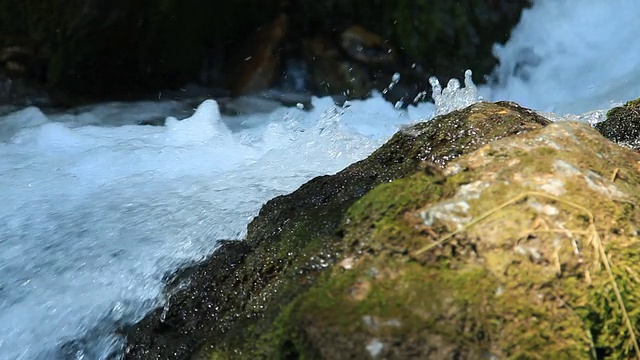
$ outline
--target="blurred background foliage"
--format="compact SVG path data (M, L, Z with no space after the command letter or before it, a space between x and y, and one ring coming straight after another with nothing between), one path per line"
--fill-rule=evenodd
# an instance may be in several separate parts
M288 14L289 24L285 45L288 56L299 56L301 43L307 38L319 35L336 42L343 30L356 23L387 40L398 49L405 67L417 62L428 73L444 77L461 76L463 69L472 68L480 81L496 65L491 53L492 43L505 41L524 7L529 6L529 0L475 0L453 1L417 0L283 0L279 1L249 0L219 1L191 0L145 0L133 1L111 0L0 0L0 75L23 78L60 96L99 99L114 97L130 98L163 88L175 88L197 79L206 61L223 75L234 58L234 54L251 34L283 13ZM206 84L226 86L222 78L218 84Z

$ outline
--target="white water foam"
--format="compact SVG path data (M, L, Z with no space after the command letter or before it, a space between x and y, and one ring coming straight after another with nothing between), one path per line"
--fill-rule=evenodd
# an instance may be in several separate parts
M438 108L426 103L400 112L376 96L371 100L350 102L343 108L336 108L329 99L315 99L312 112L281 108L270 113L229 118L219 116L216 102L204 102L188 120L168 119L165 127L137 126L138 122L183 113L184 105L170 102L105 104L56 115L46 115L36 108L28 108L0 118L0 336L0 359L104 358L109 349L117 348L117 340L111 333L120 323L137 319L158 302L164 274L213 250L218 239L241 238L248 222L266 200L291 191L313 176L335 172L372 152L400 126L465 105L448 106L463 93L473 99L475 90L469 83L452 97L450 91L433 92ZM632 21L639 10L635 1L594 0L583 6L567 0L539 0L524 15L510 42L496 50L502 64L497 73L499 84L479 89L489 100L514 100L536 109L564 113L606 108L614 102L638 97L638 23Z
M110 334L115 324L141 316L155 303L162 286L162 276L184 262L211 252L219 239L237 239L242 237L248 222L267 199L291 191L312 177L337 171L369 154L409 119L407 114L397 111L379 98L365 102L354 101L344 108L336 108L330 99L314 99L315 110L307 113L297 109L281 108L270 114L222 119L215 101L203 102L190 118L180 121L169 117L164 127L127 125L103 127L92 125L82 126L81 122L113 124L113 117L133 123L140 120L120 104L104 105L76 115L45 116L38 109L28 108L0 119L0 249L0 359L23 359L67 357L101 358L116 341ZM160 109L171 110L172 104L135 105L151 117ZM224 122L245 122L245 129L233 133ZM83 336L85 343L69 343L61 350L60 345Z
M640 97L640 22L640 2L633 0L592 0L587 2L571 0L535 0L532 8L524 11L520 22L512 32L510 39L504 46L496 46L494 51L500 62L493 85L481 87L481 94L492 101L511 100L534 109L562 114L580 114L589 110L606 109L625 101Z

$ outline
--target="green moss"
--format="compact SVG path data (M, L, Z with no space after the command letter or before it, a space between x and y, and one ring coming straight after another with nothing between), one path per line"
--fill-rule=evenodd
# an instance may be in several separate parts
M394 340L402 342L395 350L399 357L406 357L410 353L410 348L422 344L429 344L430 339L439 338L442 342L455 344L471 349L477 354L487 350L488 341L475 333L471 336L466 327L471 327L487 334L491 324L483 323L488 301L496 287L495 279L480 268L459 273L448 272L446 267L427 268L415 263L388 259L382 264L378 264L381 273L375 274L376 265L368 263L352 271L323 276L319 286L313 288L293 303L290 311L284 313L278 322L289 326L288 331L278 332L278 336L271 338L275 348L287 343L297 343L297 353L304 357L320 353L323 358L331 358L341 353L363 358L367 357L366 346L374 338L390 346ZM448 320L462 314L465 319L463 323Z
M384 247L388 248L395 247L395 251L403 252L412 246L412 237L408 234L414 234L408 227L397 221L407 212L438 200L442 194L441 183L445 178L434 169L430 169L428 175L423 170L411 176L378 186L367 195L352 205L346 214L344 229L348 232L347 241L348 251L352 251L356 247L361 251L369 250L380 251Z
M229 360L234 358L229 354L230 353L220 351L216 351L210 354L209 355L209 359L212 360Z
M351 206L343 223L345 258L352 259L353 267L336 267L321 276L312 288L298 297L278 318L277 327L268 330L262 338L266 355L290 343L298 356L331 358L347 353L358 358L368 357L367 346L374 338L383 345L382 356L405 358L412 356L444 358L456 354L464 358L495 356L508 359L621 359L635 356L630 336L609 276L600 263L600 255L584 232L592 223L583 208L595 215L597 232L603 236L616 283L622 293L633 330L640 328L640 294L637 290L640 279L640 248L633 227L640 217L639 210L632 200L612 201L605 192L592 191L585 197L587 172L562 177L566 193L561 200L531 195L500 209L498 205L537 188L533 179L540 174L553 174L553 164L558 159L582 169L605 174L610 166L625 166L629 155L604 143L594 146L593 150L609 154L614 163L608 164L587 151L558 151L542 146L523 152L513 151L513 143L494 143L484 154L500 160L507 153L519 160L519 165L510 167L499 161L478 166L473 155L459 162L463 170L447 178L422 172L377 187ZM476 199L468 199L472 218L478 218L497 209L496 213L426 253L414 256L412 250L435 240L422 232L423 225L415 221L416 209L426 209L444 200L463 196L458 192L449 190L491 174L499 177ZM532 202L557 208L557 215L543 216L532 206ZM580 129L572 138L585 144L592 134ZM517 173L532 182L518 185L510 181ZM434 228L442 236L454 226L449 224L444 228ZM637 188L636 177L627 177L622 183L629 181ZM559 223L566 233L553 231ZM572 241L576 241L579 257L575 252ZM636 189L635 201L640 199Z
M396 359L411 356L417 351L425 357L446 358L441 349L448 348L477 353L484 352L493 322L481 320L478 316L492 310L485 307L502 275L489 273L473 255L477 246L471 238L456 239L426 256L415 257L412 251L435 240L448 230L448 224L425 225L419 214L426 208L456 195L461 184L474 182L472 166L461 166L458 174L446 177L438 165L444 166L457 157L474 151L497 139L544 126L547 121L512 104L479 103L463 110L400 131L390 141L367 158L334 175L315 178L292 193L269 201L251 223L246 241L230 243L188 275L190 282L172 294L169 310L163 310L163 318L150 317L136 327L142 345L131 346L131 352L146 357L198 349L202 357L249 358L257 354L265 358L338 358L354 349L368 357L366 346L374 338L401 345L388 348ZM482 332L474 333L465 330L467 325ZM471 294L482 294L475 303ZM423 328L425 323L434 324L434 328ZM497 149L492 154L503 156Z
M576 258L562 252L569 248L569 238L556 239L543 233L537 235L532 227L529 234L520 232L518 243L525 244L529 241L562 241L566 243L556 243L560 263L564 263L561 273L541 270L540 265L522 259L517 261L517 277L505 276L504 293L508 293L510 288L520 296L499 303L501 308L519 319L535 318L535 323L519 322L516 328L505 327L504 333L515 336L503 339L505 344L511 344L510 352L517 352L524 358L543 358L557 354L566 354L564 358L628 358L633 352L619 306L612 290L611 281L604 270L592 264L600 255L590 251L588 242L579 246L584 262L577 262ZM599 232L612 237L622 236L611 243L626 244L621 248L609 247L607 251L612 257L615 278L623 294L634 328L637 328L636 295L632 284L638 282L639 278L631 279L638 270L635 260L639 253L637 243L628 241L634 237L633 225L638 217L638 209L632 200L610 201L604 189L585 195L585 177L598 172L602 178L608 178L617 168L626 166L623 158L631 154L620 155L618 150L605 142L595 143L584 133L580 133L573 141L584 141L594 152L605 154L616 161L605 162L591 152L555 153L542 147L516 157L522 162L512 171L502 169L502 179L512 179L516 171L530 180L536 174L550 173L555 160L560 159L580 169L590 169L580 175L562 177L566 191L563 203L533 196L533 200L551 205L559 209L560 213L576 213L562 226L572 232L584 231L589 226L587 214L576 209L571 203L583 206L596 216ZM518 224L540 219L540 215L531 209L513 204L481 224L483 237L495 235L494 243L504 236L498 231L491 232L494 227L504 233L518 234L517 228L527 227ZM498 203L515 197L513 184L495 187L492 191L484 193L472 206L476 215L488 212ZM494 261L511 257L506 249L485 258L498 274L509 273L510 265ZM615 184L638 197L636 176L629 176ZM532 302L530 297L532 292L542 299L560 299L566 306L551 308L544 301ZM496 145L492 157L501 151L512 152L509 148ZM500 170L493 167L481 170L489 173ZM481 234L470 228L469 236ZM530 190L535 190L535 182L530 182ZM515 344L528 344L529 350ZM606 186L596 179L600 186ZM504 226L513 223L515 227Z
M588 293L588 297L591 301L585 301L579 310L583 319L589 324L596 350L600 358L607 359L613 359L630 358L634 356L633 345L627 332L627 328L610 281L605 278L598 283L594 283ZM610 260L613 265L615 279L620 291L624 296L624 302L634 329L640 329L640 296L637 292L637 288L640 281L637 264L640 259L640 247L637 243L627 247L607 247L607 254L614 254ZM583 293L581 298L586 298ZM632 267L626 264L634 264Z
M410 342L417 344L429 335L444 336L448 341L478 343L473 339L468 339L452 325L442 321L441 315L451 311L452 304L446 299L445 293L457 294L453 300L455 307L474 314L481 314L480 310L473 300L477 292L490 291L496 287L486 284L495 282L481 269L457 275L444 271L449 264L444 263L436 269L424 267L416 263L408 263L405 256L396 257L391 254L404 254L425 238L403 221L407 212L440 199L442 175L422 172L377 187L350 207L345 217L344 227L346 235L343 241L348 252L369 254L363 264L354 271L335 270L322 276L317 287L313 287L284 311L276 322L276 326L262 337L262 349L281 349L286 344L293 344L297 354L303 357L321 353L325 359L338 355L332 351L351 349L362 356L366 355L366 345L371 338L394 337L410 338ZM422 313L425 299L430 299L433 313L426 317L416 315ZM421 330L425 327L425 323L441 327L435 333L423 334ZM458 286L468 287L472 284L479 287L465 293L453 290ZM440 303L432 297L433 293L442 293L443 297ZM322 331L331 334L330 338L322 339ZM336 338L343 338L337 345ZM277 352L275 358L283 354Z
M415 208L423 204L427 198L437 199L439 195L439 188L437 184L443 177L431 171L420 171L411 176L376 187L371 195L351 206L345 216L344 223L370 223L377 228L374 237L380 236L388 238L391 233L399 236L406 230L385 225L393 218L400 217L407 208ZM318 349L310 348L300 329L289 321L289 317L296 305L288 305L283 310L276 321L268 327L254 328L253 333L261 335L257 343L257 352L267 358L286 358L295 353L298 358L317 358ZM289 303L290 299L299 294L299 285L292 284L288 278L294 278L301 269L318 262L317 258L313 259L299 254L328 254L326 238L311 238L302 231L303 227L283 238L270 252L277 253L288 252L286 258L297 258L295 262L289 265L291 269L296 271L285 271L281 279L290 284L279 288L277 296L281 299L286 299L283 304ZM341 279L344 286L349 286L350 279ZM409 244L404 244L399 240L398 246L406 249ZM264 263L264 257L259 256L260 263ZM379 301L385 302L384 298L380 296ZM323 310L321 305L318 310Z

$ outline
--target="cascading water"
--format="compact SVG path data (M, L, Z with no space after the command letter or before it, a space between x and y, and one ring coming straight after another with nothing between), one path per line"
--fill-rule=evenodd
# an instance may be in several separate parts
M476 89L488 100L510 99L540 110L564 113L606 108L614 102L640 97L640 62L637 36L639 23L632 21L640 8L633 0L595 0L582 7L568 0L539 0L531 10L526 11L510 42L495 51L501 62L493 86L476 88L467 80L463 89L454 81L444 90L434 83L434 99L438 107L428 104L399 111L378 96L336 108L330 99L314 99L314 110L307 113L296 108L280 108L268 114L221 117L214 101L201 103L194 115L182 121L169 117L164 127L140 126L135 124L185 112L183 104L172 102L125 104L105 104L65 114L45 115L34 107L0 117L0 319L0 359L105 358L110 351L118 351L119 343L112 331L122 323L136 320L157 303L165 275L186 262L193 261L211 252L219 239L241 239L248 222L267 199L291 191L314 176L335 172L369 154L404 124L462 107L477 99Z
M567 0L535 0L532 8L523 11L520 22L512 32L510 39L504 46L495 46L494 52L500 63L489 87L482 87L481 92L485 98L493 100L511 100L534 109L562 114L578 114L591 110L609 108L619 103L640 97L640 41L640 22L638 18L640 11L640 2L633 0L597 0L586 2Z

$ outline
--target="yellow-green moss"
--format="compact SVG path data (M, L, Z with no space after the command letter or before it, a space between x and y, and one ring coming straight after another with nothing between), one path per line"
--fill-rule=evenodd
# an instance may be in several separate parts
M323 274L312 288L298 297L261 339L263 354L276 358L284 347L300 358L333 358L347 353L356 358L368 358L367 345L374 340L382 344L382 357L446 358L454 355L464 358L547 359L621 359L635 356L634 347L610 277L602 263L596 241L603 243L633 328L640 329L640 244L635 226L640 221L638 184L636 175L617 180L616 185L625 190L636 189L628 199L616 199L603 190L592 190L585 183L589 175L610 173L618 166L630 172L628 165L636 162L631 154L606 142L592 143L593 132L585 128L567 126L556 131L572 131L576 141L590 144L592 151L609 154L607 162L580 147L556 149L545 146L529 147L527 141L554 140L551 130L515 141L493 144L483 153L495 159L519 159L510 165L501 161L483 163L480 153L461 159L459 173L445 178L437 174L421 172L377 187L350 207L343 225L344 263ZM415 253L416 248L436 241L431 232L441 238L457 228L446 220L428 231L418 215L440 202L454 199L468 201L470 216L481 221L425 253ZM552 177L557 159L575 165L577 173L556 176L562 180L565 193L558 198L551 195L537 195L539 183L531 179ZM456 191L460 185L491 177L491 185L476 197ZM557 213L548 216L536 209L533 204L555 208ZM517 182L518 174L531 182L522 184ZM519 146L529 151L512 151ZM594 225L599 237L589 230ZM604 177L599 186L608 186Z
M436 201L442 196L442 189L441 184L445 177L437 172L440 172L432 167L411 176L378 186L367 195L352 205L345 215L344 227L349 233L346 240L347 251L352 251L355 247L360 251L379 251L384 248L388 249L395 248L394 250L400 252L406 252L411 245L411 234L414 233L409 226L397 221L409 210L414 210L427 203Z

